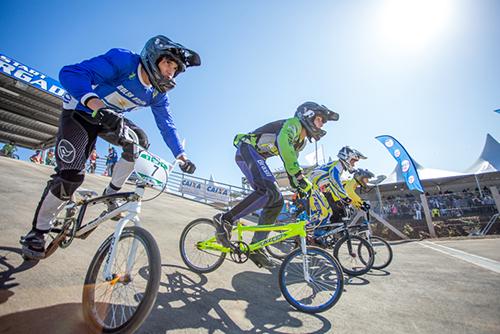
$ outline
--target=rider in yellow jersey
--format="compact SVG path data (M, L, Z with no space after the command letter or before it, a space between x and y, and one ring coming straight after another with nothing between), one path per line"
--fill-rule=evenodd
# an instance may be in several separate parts
M326 200L330 194L333 199L336 194L328 193L321 193L312 195L313 201L314 202L310 203L311 207L309 218L312 225L333 223L341 221L344 216L345 212L342 204L342 200L338 199L334 199L333 205L329 203L330 201ZM367 188L368 180L374 177L374 174L365 169L356 169L352 178L344 181L342 181L343 188L346 192L351 202L350 203L357 208L365 210L369 209L369 205L356 193L356 189L360 186L363 188ZM323 229L317 229L315 232L315 237L320 236L327 231Z
M315 188L318 188L323 196L318 194L311 196L309 201L310 209L310 221L314 224L320 223L328 219L334 210L338 209L337 202L342 201L350 203L351 199L343 185L341 179L342 174L346 169L349 173L353 173L356 162L362 159L367 159L361 152L346 146L339 151L338 156L339 160L333 161L318 167L309 173L308 176Z

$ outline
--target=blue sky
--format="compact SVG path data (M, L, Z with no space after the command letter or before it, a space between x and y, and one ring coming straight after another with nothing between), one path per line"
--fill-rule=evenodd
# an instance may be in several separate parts
M374 137L383 134L393 135L404 145L416 161L427 167L462 171L471 165L480 153L488 132L500 141L500 114L492 112L500 107L500 1L490 0L283 1L84 1L3 1L1 13L0 52L57 79L61 67L105 52L114 46L140 52L147 39L157 34L163 34L199 52L203 65L178 76L178 85L170 94L172 109L180 135L187 140L186 151L198 167L197 175L203 177L213 175L218 181L239 184L242 175L235 163L232 139L236 133L250 131L270 121L291 117L299 104L305 101L317 101L340 113L340 122L326 124L327 136L320 141L326 156L334 156L343 145L352 145L370 158L359 165L380 174L390 174L396 163ZM168 160L173 158L162 140L149 108L127 114L145 129L152 143L152 151ZM280 159L268 160L272 168L280 167ZM104 155L106 144L102 141L97 148ZM315 148L311 143L301 155L309 153Z

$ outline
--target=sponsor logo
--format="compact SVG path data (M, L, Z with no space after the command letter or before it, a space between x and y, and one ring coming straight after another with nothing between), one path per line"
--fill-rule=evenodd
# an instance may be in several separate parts
M264 246L262 245L267 244L275 242L280 240L286 233L281 233L273 237L266 239L265 239L261 241L256 244L258 246Z
M410 167L410 163L409 160L403 160L401 163L402 170L405 174L409 169Z
M303 115L306 117L311 117L315 115L315 112L312 110L306 110Z
M413 184L415 180L415 177L412 175L411 174L408 178L408 182L411 184Z
M162 160L147 153L143 152L142 154L141 152L140 158L144 159L152 163L165 169L165 170L169 170L169 168L168 164L163 161Z
M201 183L195 182L196 181L186 180L186 179L182 181L182 185L186 187L188 187L196 189L201 189Z
M75 160L76 152L75 148L74 147L68 140L64 139L62 139L59 143L58 145L57 152L58 157L64 162L67 163L71 163Z
M71 95L69 93L65 93L63 96L63 102L65 103L69 103L71 99Z
M393 146L394 145L394 141L391 139L387 139L384 144L385 146L389 148Z
M398 149L397 148L394 152L394 156L397 158L399 158L401 154L400 150Z
M264 161L265 160L257 160L257 163L261 168L265 175L269 177L273 177L272 173L270 171Z

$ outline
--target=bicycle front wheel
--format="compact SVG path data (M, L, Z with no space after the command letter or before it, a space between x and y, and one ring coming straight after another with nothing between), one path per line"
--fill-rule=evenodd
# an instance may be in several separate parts
M333 252L334 257L338 260L344 272L351 276L357 276L366 274L372 267L374 262L374 255L372 246L364 239L358 236L350 235L349 238L345 235L335 244Z
M372 268L377 269L381 269L385 268L392 262L393 254L392 248L388 242L382 238L377 236L371 236L369 240L374 252L374 262ZM359 254L363 263L366 263L370 260L363 257L363 252L359 249L358 255Z
M343 287L344 281L342 269L338 262L329 254L321 248L307 246L307 255L303 254L301 248L295 250L285 258L280 268L279 275L279 284L281 292L287 301L294 307L300 311L307 313L317 313L325 311L333 307L340 298L343 291ZM308 261L306 266L309 277L306 278L304 267L304 261Z
M149 314L154 304L158 292L161 275L161 259L159 249L152 235L144 229L139 227L128 227L123 230L117 246L116 253L111 270L112 278L104 279L104 271L113 238L110 236L101 246L95 255L87 272L83 293L83 307L84 317L93 329L107 333L133 333L143 322Z
M179 246L182 259L185 264L193 271L197 273L207 273L216 270L224 261L226 253L215 250L200 248L200 242L206 241L210 239L214 239L213 243L215 244L216 227L214 222L212 220L204 218L200 218L189 223L182 232Z

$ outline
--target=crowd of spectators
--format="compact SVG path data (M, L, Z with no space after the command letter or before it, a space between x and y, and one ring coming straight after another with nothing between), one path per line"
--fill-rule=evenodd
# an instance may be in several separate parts
M426 192L426 196L431 214L433 218L441 217L448 218L478 215L484 215L488 216L493 214L497 211L494 200L488 187L483 187L480 192L478 188L472 189L467 188L460 192L442 191L432 194ZM382 214L386 217L391 218L421 220L423 219L423 208L420 199L410 194L406 194L402 196L392 196L382 197Z
M42 150L35 150L35 153L29 157L30 161L37 164L43 164L51 166L56 166L55 155L53 147L47 151L45 155L45 160ZM104 158L106 159L105 164L105 170L103 171L103 175L108 176L112 176L115 165L118 160L118 155L117 151L114 147L110 146L108 150L108 154ZM87 172L94 174L97 168L97 159L100 159L100 157L97 153L95 147L90 154L88 163ZM10 151L8 146L4 151L8 153Z

